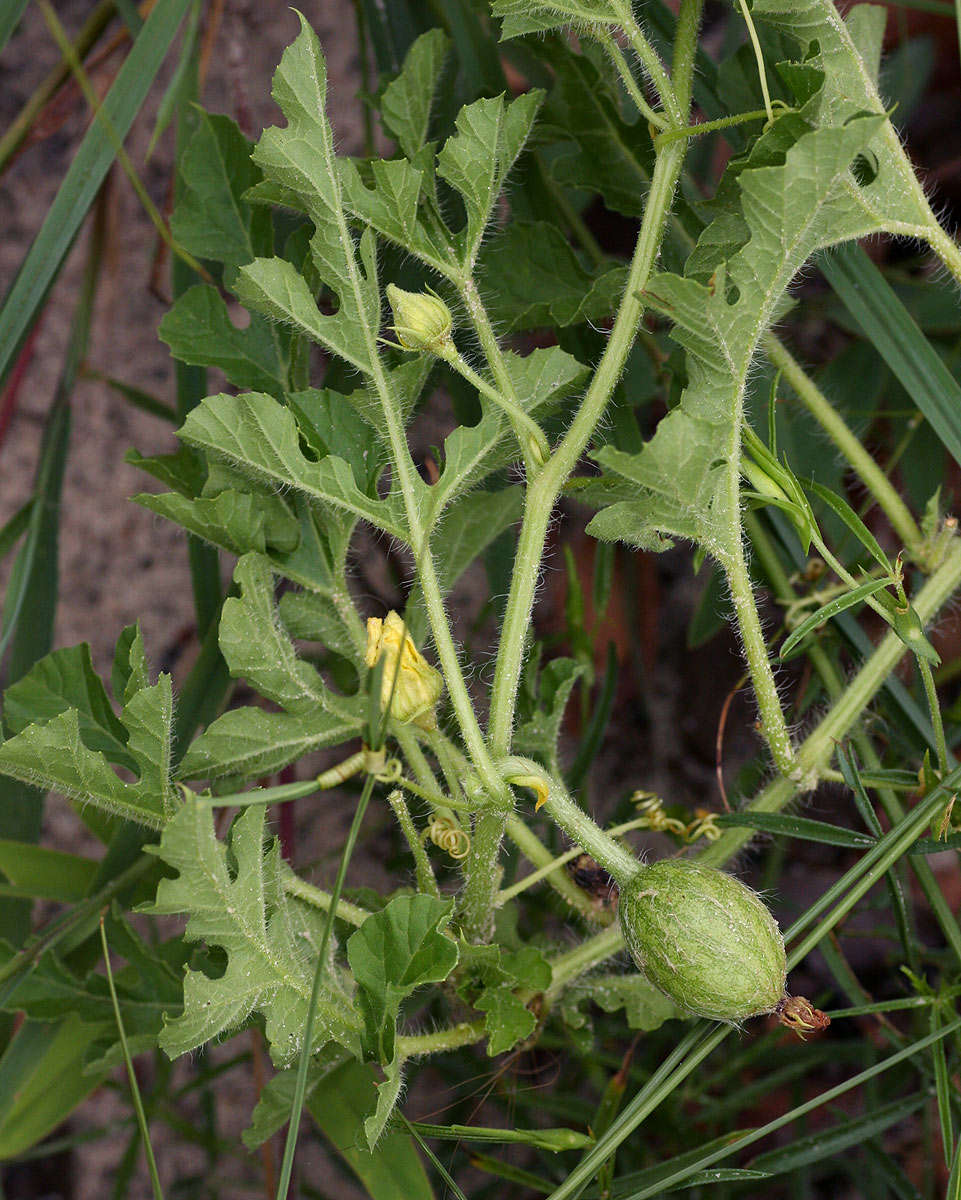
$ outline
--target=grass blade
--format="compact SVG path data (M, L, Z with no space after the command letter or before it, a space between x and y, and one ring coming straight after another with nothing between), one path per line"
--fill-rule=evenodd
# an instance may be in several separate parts
M0 311L0 379L5 375L21 341L31 325L115 156L111 138L100 120L90 126ZM147 94L173 40L190 0L158 0L101 107L120 137L125 137Z
M0 9L0 53L3 50L18 25L30 0L8 0Z
M961 462L961 387L932 347L880 271L856 243L848 243L821 257L819 266L827 281L928 421L955 461Z
M101 915L99 925L107 979L118 1032L131 1090L131 1095L143 1144L154 1197L154 1200L163 1200L163 1195L151 1142L145 1114L137 1080L129 1050L112 972L103 916Z
M843 847L866 849L876 845L876 839L870 835L816 820L787 814L743 812L718 815L715 819L716 825L754 828L768 833Z
M0 559L6 556L29 526L34 504L32 497L12 516L0 530Z

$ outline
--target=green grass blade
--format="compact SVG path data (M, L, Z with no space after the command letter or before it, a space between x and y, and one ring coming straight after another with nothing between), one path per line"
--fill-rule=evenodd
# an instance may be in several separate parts
M467 1198L456 1182L421 1136L416 1126L409 1122L402 1113L399 1115L401 1120L446 1184L457 1200L467 1200Z
M6 556L29 526L34 504L32 497L10 518L0 530L0 559Z
M716 824L723 827L729 826L754 828L767 833L844 847L866 849L876 845L876 839L870 835L813 819L798 817L790 814L741 812L721 815L715 818Z
M819 266L827 281L928 421L955 461L961 462L961 388L878 269L858 245L850 242L819 258Z
M0 378L4 377L21 341L29 329L115 156L111 139L101 120L90 126L0 311ZM191 0L158 0L103 102L103 110L120 136L125 136L147 95Z
M342 854L321 939L305 1027L287 1136L276 1195L277 1200L287 1200L307 1081L308 1068L311 1058L311 1046L315 1011L326 964L328 947L338 904L342 893L347 870L374 785L374 775L367 774Z
M0 7L0 53L4 48L17 27L30 0L5 0Z
M727 1156L756 1142L865 1083L904 1061L912 1058L939 1040L961 1028L961 1018L933 1034L922 1038L878 1063L793 1109L763 1126L750 1132L727 1147L707 1154L698 1161L668 1177L655 1187L632 1193L624 1200L645 1200L705 1169ZM761 1165L761 1159L756 1159L752 1165ZM817 1155L816 1145L812 1152Z
M780 649L779 656L782 660L810 633L830 619L883 590L890 580L882 579L867 582L835 598L822 606L808 616L785 640Z
M160 1182L139 1087L128 1045L112 972L103 916L101 915L99 925L108 985L116 1023L131 1090L131 1095L143 1144L154 1197L154 1200L163 1200L163 1193Z
M950 1167L954 1150L954 1137L951 1108L951 1096L952 1088L944 1041L933 1043L932 1049L937 1106L945 1164ZM939 1032L941 1025L941 1010L937 1004L931 1008L930 1027L932 1034Z
M85 369L83 373L84 378L95 380L109 387L133 406L153 416L156 416L177 426L181 420L176 411L172 406L141 389L95 370Z

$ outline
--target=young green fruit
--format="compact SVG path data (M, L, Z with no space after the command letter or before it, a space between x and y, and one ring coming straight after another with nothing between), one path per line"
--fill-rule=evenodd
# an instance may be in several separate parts
M781 1011L786 994L786 962L783 940L776 921L756 893L732 876L692 861L665 860L641 868L620 893L619 918L624 937L635 962L654 985L686 1012L716 1020L738 1022L756 1015Z

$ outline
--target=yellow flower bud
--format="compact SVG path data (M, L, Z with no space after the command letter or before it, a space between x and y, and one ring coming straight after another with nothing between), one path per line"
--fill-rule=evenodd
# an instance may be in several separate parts
M386 289L387 299L391 306L394 319L393 329L401 346L409 351L426 351L440 355L449 343L452 326L452 316L444 301L432 293L414 293L405 291L389 283Z
M402 722L413 722L427 731L436 728L435 706L442 692L443 684L442 677L418 651L412 639L406 632L402 618L392 609L384 620L374 617L367 620L367 647L365 661L368 668L373 668L382 658L384 663L381 688L381 706L385 712L390 704L391 716Z

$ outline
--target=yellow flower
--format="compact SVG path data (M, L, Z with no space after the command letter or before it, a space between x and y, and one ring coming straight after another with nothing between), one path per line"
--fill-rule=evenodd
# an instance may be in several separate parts
M436 728L435 706L442 692L443 684L442 677L419 652L405 628L402 618L392 609L384 620L374 617L367 620L367 647L365 661L369 669L383 659L384 664L381 688L381 704L384 711L390 706L391 716L402 722L413 722L427 731Z

